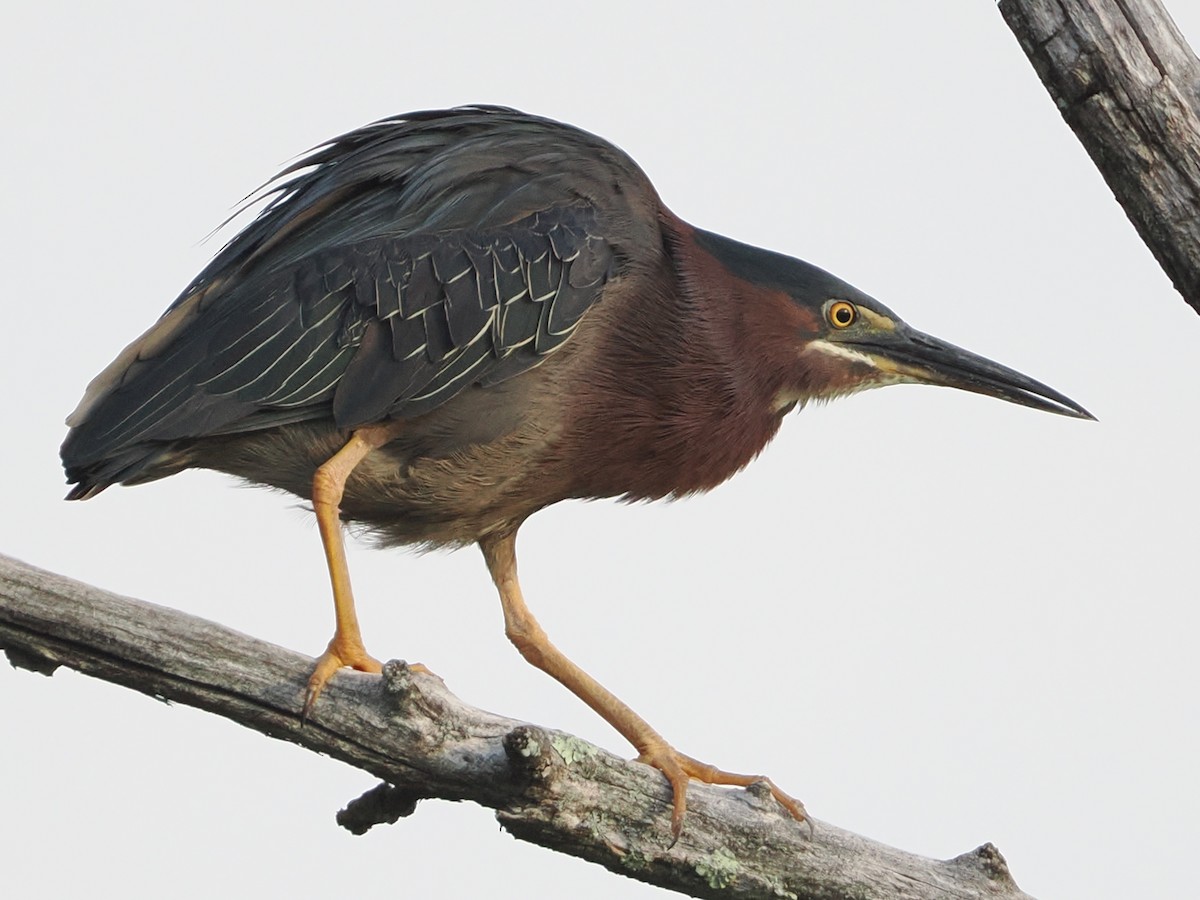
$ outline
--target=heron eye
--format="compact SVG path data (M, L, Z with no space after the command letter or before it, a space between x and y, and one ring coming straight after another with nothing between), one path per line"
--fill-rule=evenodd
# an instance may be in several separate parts
M827 315L830 322L835 328L843 329L854 323L857 318L858 313L856 308L853 304L846 301L836 301L828 308Z

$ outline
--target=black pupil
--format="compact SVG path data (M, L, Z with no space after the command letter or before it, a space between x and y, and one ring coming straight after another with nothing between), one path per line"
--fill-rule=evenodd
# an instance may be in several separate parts
M844 326L849 325L852 320L852 312L849 307L843 306L835 310L835 320L837 324Z

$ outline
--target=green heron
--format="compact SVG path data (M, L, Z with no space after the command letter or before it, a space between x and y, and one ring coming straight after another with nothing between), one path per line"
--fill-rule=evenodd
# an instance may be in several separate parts
M225 246L154 325L93 380L74 414L61 452L73 499L88 499L113 484L140 484L196 466L218 470L312 500L332 581L337 626L307 685L305 715L339 667L381 671L361 641L344 550L341 522L356 523L385 545L480 546L502 602L507 635L526 659L568 687L634 745L640 760L660 769L672 785L674 835L682 828L688 779L743 786L759 778L722 771L677 752L649 724L554 647L525 604L517 577L515 541L519 526L534 512L566 498L660 499L707 491L737 472L765 447L791 409L866 388L909 381L955 387L1064 415L1091 418L1084 408L1044 384L910 328L875 299L813 265L693 227L668 210L641 169L618 148L582 130L510 109L477 106L388 118L333 139L276 177L260 215ZM802 805L772 784L773 795L799 820Z

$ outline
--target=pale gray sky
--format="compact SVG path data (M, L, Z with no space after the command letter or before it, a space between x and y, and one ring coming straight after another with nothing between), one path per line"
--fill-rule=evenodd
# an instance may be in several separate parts
M1030 373L1090 407L1099 423L1073 421L946 389L893 387L794 415L762 458L716 493L670 505L565 504L534 517L521 534L526 597L556 642L686 752L733 769L766 771L820 818L918 853L948 858L990 839L1006 854L1019 885L1042 898L1174 897L1194 891L1198 739L1195 575L1200 319L1179 300L1057 112L991 2L944 1L744 4L736 15L679 4L455 4L380 4L26 5L23 24L0 34L0 94L6 129L0 212L7 278L0 395L7 515L0 518L0 551L120 592L164 603L308 653L324 647L332 617L316 530L296 501L201 472L68 505L56 453L67 415L90 378L163 310L221 243L203 238L288 159L333 135L394 112L471 102L500 102L577 124L617 142L641 163L673 210L700 226L811 260L873 294L917 327ZM643 898L663 893L511 839L478 807L428 802L402 823L355 839L334 825L333 811L373 783L366 775L218 719L66 672L46 679L0 666L0 864L6 893L101 897L316 895ZM368 645L377 655L426 661L468 703L574 732L624 754L624 742L565 690L525 664L503 637L499 607L477 552L423 556L354 547L351 560ZM1176 0L1178 24L1200 41L1200 9Z

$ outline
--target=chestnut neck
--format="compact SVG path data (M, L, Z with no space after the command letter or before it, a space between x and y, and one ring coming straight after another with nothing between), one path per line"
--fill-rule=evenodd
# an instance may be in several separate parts
M576 419L578 440L572 453L574 496L620 496L632 500L679 496L714 488L750 462L776 433L785 410L777 409L777 400L794 364L796 347L790 320L797 315L796 307L782 291L762 288L739 277L695 241L690 226L665 212L662 220L667 252L660 270L649 279L653 290L639 292L606 320L601 351Z

